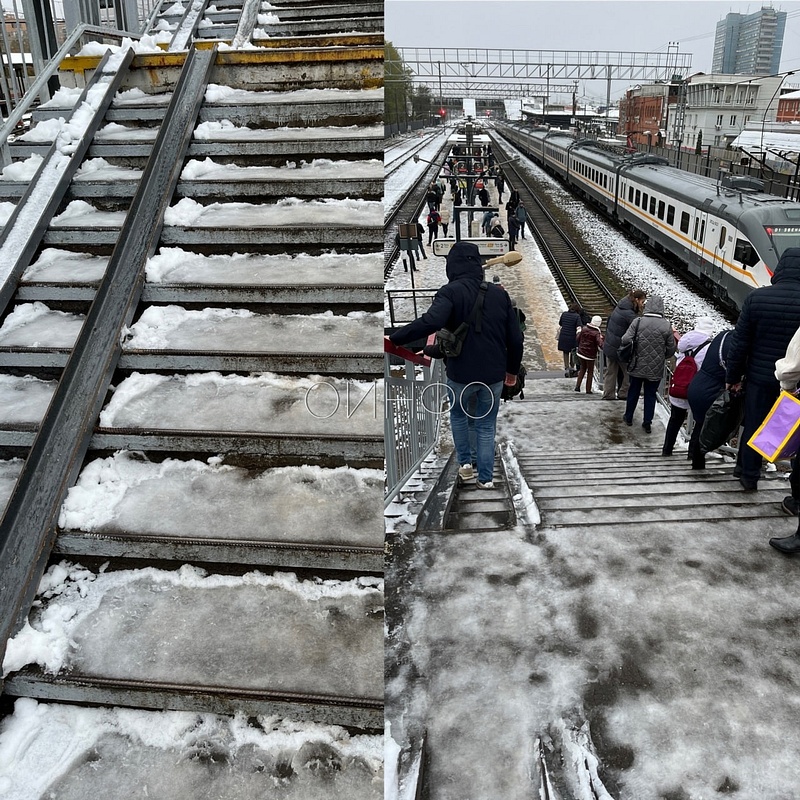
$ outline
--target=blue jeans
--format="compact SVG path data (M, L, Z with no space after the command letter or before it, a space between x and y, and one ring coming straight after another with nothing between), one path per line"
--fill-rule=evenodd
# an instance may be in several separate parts
M458 383L448 378L447 385L452 391L450 416L452 432L459 465L472 463L473 457L477 464L479 482L484 483L492 480L494 468L494 456L496 421L503 384L502 381L489 385L478 383L464 384Z
M643 424L651 424L654 417L659 380L654 381L638 377L630 376L626 404L625 418L632 422L634 412L638 403L642 387L644 390L643 413Z

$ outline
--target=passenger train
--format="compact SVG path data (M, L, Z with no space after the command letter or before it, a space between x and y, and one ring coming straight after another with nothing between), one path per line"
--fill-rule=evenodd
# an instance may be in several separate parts
M577 140L566 132L531 128L519 123L497 123L497 132L589 200L622 226L660 251L674 255L723 304L738 310L751 290L769 283L781 253L788 247L800 246L800 203L764 193L748 178L732 178L725 184L668 166L665 159L645 154L620 155L601 148L593 140Z

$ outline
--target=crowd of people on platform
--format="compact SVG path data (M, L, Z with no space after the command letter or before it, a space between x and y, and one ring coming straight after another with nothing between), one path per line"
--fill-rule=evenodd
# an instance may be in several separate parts
M640 396L644 394L642 428L651 434L659 386L664 376L666 362L676 355L673 380L668 390L670 413L661 452L664 457L672 456L678 436L691 411L694 422L688 443L687 456L694 470L704 469L707 461L700 434L709 411L723 392L742 397L743 412L734 473L744 491L756 491L762 474L763 456L747 444L770 412L782 389L797 394L800 390L800 248L789 248L782 254L769 285L753 290L745 299L735 327L716 332L710 317L696 318L693 328L679 336L665 316L663 298L635 289L619 301L607 322L605 336L598 336L599 316L586 323L587 313L574 303L560 316L558 346L564 357L565 377L574 377L581 358L585 360L591 351L580 352L585 336L602 350L604 368L602 400L625 400L624 423L631 427ZM800 459L796 456L791 460L790 494L780 505L786 513L797 516L800 509ZM785 553L800 553L800 523L797 532L788 537L770 539L770 545ZM591 377L581 364L575 391L580 391L582 373L587 372L587 392L591 393Z

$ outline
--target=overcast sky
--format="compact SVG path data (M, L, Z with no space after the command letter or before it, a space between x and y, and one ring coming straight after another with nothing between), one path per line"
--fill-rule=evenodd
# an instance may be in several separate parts
M692 54L691 72L710 72L716 25L729 12L752 13L767 5L788 13L782 52L781 72L800 68L800 2L751 2L660 0L559 0L555 3L548 0L385 0L385 37L397 47L466 47L538 50L629 51L666 53L668 42L678 41L679 52ZM583 93L598 98L605 98L605 82L594 81L581 87ZM785 83L800 84L800 72L788 77ZM615 82L612 95L619 96L626 86Z

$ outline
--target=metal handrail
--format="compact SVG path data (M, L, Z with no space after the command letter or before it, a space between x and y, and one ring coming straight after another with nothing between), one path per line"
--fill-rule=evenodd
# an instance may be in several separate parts
M385 427L386 475L385 508L393 501L406 483L433 449L439 437L443 404L447 393L443 362L418 355L406 349L392 344L388 339L384 339L385 407L384 423Z
M57 71L62 61L83 35L87 33L121 39L125 38L140 39L139 34L96 26L83 23L73 31L50 60L20 101L13 110L0 128L0 166L4 167L11 163L11 159L8 144L8 138L33 104L39 97L40 93Z

